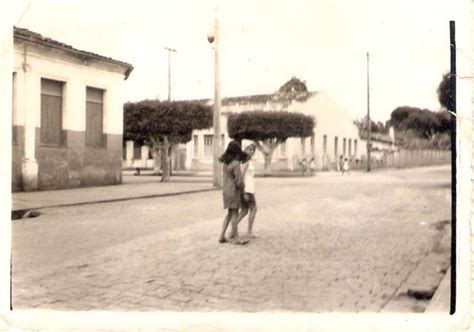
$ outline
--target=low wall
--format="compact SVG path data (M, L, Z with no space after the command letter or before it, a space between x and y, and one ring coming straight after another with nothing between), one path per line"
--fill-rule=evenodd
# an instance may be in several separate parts
M435 165L449 164L451 161L451 150L434 150L430 149L406 150L403 150L396 151L372 151L371 168L383 168L387 167L400 168L417 167ZM356 163L352 162L351 167L352 169L367 168L367 159L363 159Z

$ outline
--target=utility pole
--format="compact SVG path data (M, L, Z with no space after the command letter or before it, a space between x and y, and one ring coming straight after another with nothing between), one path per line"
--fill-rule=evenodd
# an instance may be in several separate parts
M452 155L451 170L451 202L452 206L451 213L451 273L450 308L450 314L454 314L456 309L456 293L457 289L456 284L456 263L457 259L456 254L457 250L456 241L456 237L457 233L456 228L456 193L457 189L456 180L456 161L457 157L456 150L456 73L456 51L455 28L455 21L449 21L450 33L450 70L449 85L450 95L452 99L451 120L451 151Z
M166 47L165 48L168 52L168 101L171 101L171 52L178 52L176 51L178 50Z
M213 120L213 133L214 131L213 140L213 186L217 188L222 188L222 174L219 159L221 153L220 142L220 111L221 105L220 82L220 46L219 23L216 9L216 14L213 33L207 36L209 43L214 43L215 63L215 76L214 97Z
M367 129L368 133L367 144L367 172L371 172L371 128L370 107L370 85L369 64L369 52L366 53L367 59Z
M168 102L171 102L171 52L175 52L176 54L177 50L176 49L168 48L170 47L165 47L165 48L168 52ZM172 175L173 163L173 159L174 153L171 153L171 157L169 163L170 176Z

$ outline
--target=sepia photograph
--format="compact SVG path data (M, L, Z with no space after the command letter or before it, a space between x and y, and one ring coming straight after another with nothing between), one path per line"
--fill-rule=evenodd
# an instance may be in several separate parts
M2 294L1 329L85 330L92 329L125 330L154 328L162 331L405 330L453 331L469 327L471 294L470 264L472 75L474 1L347 0L165 1L20 0L2 3L6 14L1 29L2 152L2 242Z

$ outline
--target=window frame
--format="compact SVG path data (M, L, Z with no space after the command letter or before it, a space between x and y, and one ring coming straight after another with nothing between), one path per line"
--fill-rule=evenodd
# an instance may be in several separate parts
M86 109L85 110L85 129L84 133L85 137L85 146L91 148L105 148L106 144L106 136L104 132L105 104L105 96L107 90L87 85L86 87L85 102ZM91 118L97 119L99 117L89 112L95 112L100 109L100 125L90 123ZM96 97L100 94L100 99ZM99 133L98 128L101 128ZM94 95L95 93L100 93L98 94ZM97 109L92 109L95 107ZM97 132L93 131L97 130Z
M64 107L66 82L59 80L45 77L41 77L40 82L40 131L39 144L40 146L63 147L66 145L66 138L65 131L63 127ZM46 114L42 112L52 112L50 108L45 109L45 104L49 104L53 100L59 101L59 117L56 121L59 125L56 135L58 137L57 141L48 140L47 137L55 134L47 131L52 130L50 126L45 125L46 120L51 118L52 113ZM58 92L55 93L51 87L55 85L59 86ZM46 86L52 84L48 87Z

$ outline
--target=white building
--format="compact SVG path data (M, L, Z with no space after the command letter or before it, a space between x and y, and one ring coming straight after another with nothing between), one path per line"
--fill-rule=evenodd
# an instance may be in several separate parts
M93 185L115 184L121 182L122 136L123 132L123 115L122 84L134 68L130 64L88 52L80 50L25 29L14 28L13 108L12 171L12 190L28 190L66 188Z
M272 160L272 170L291 170L298 169L300 160L305 157L308 162L314 156L318 170L336 169L337 160L342 156L353 160L360 159L361 154L365 155L365 146L361 144L357 126L353 123L354 119L344 112L322 92L309 92L292 98L279 94L254 95L250 96L225 98L222 101L222 109L221 126L222 136L221 143L224 149L230 139L227 134L227 116L232 112L242 112L256 110L277 111L284 110L298 112L313 116L315 120L314 136L305 139L297 138L290 138L275 150ZM208 170L212 169L213 152L212 148L213 132L212 128L207 130L195 131L191 142L186 145L186 168L198 170ZM262 153L258 152L255 157L257 168L263 168L264 161ZM243 141L244 146L250 142Z

